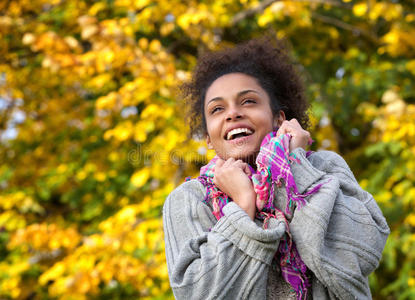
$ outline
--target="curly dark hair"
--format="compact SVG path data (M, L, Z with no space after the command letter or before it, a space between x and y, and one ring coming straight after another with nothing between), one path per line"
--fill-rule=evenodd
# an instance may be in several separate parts
M200 58L196 67L193 72L191 81L182 85L181 90L182 95L186 101L188 122L190 126L190 135L204 137L207 133L204 111L205 94L210 85L220 76L231 73L242 73L254 77L270 97L272 110L275 116L282 109L288 120L296 118L305 130L310 125L307 111L309 104L305 96L302 81L287 53L282 41L268 37L259 39L254 39L234 47L207 53Z

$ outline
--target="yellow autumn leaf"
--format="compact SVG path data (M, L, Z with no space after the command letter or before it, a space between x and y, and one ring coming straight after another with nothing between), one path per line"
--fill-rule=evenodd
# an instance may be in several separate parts
M41 285L45 285L46 284L51 280L53 280L58 277L62 276L65 271L65 266L63 262L59 262L55 264L52 267L42 274L39 278L39 282Z
M93 24L89 24L91 25L86 25L86 26L82 28L82 31L81 35L82 39L86 40L90 38L94 35L97 34L99 29L97 25Z
M156 114L161 110L159 106L155 104L150 104L145 108L141 114L142 119L143 118L147 118Z
M152 40L149 46L149 50L154 53L156 53L160 51L161 49L161 44L159 40Z
M144 168L136 172L132 175L130 180L133 185L138 188L142 187L145 183L146 184L150 176L150 171L148 168Z
M115 106L117 98L117 94L113 92L110 93L110 94L103 96L97 99L96 104L96 108L99 109L111 109Z
M177 23L182 29L187 30L189 27L192 21L192 19L190 15L188 14L183 14L177 19Z
M410 214L406 217L405 222L406 223L413 227L415 227L415 214L413 213Z
M412 73L414 76L415 74L415 59L411 60L406 63L406 69Z
M353 6L353 12L356 16L361 17L366 14L367 10L367 4L365 3L359 3Z
M399 41L399 32L395 30L387 33L383 38L386 43L391 44L397 44Z
M165 23L163 24L162 24L160 28L160 32L162 36L166 36L171 33L174 29L175 28L175 24L173 23Z
M106 175L104 172L98 172L94 174L94 178L99 182L101 182L105 181L107 176Z
M144 38L140 38L138 42L139 47L143 50L146 50L148 46L148 39Z
M131 121L126 121L122 123L121 123L114 128L111 134L114 138L120 141L125 141L128 139L129 139L133 132L133 125Z
M25 33L22 40L23 44L27 45L31 44L35 41L35 37L36 38L34 34L30 33Z
M93 4L91 8L89 10L89 15L93 16L97 15L97 13L105 9L106 7L106 3L102 2L98 2L94 4Z
M258 18L258 24L260 27L264 27L268 24L273 21L274 17L272 12L268 9L266 9L264 13Z
M146 141L147 137L147 133L143 127L139 122L135 127L134 134L134 140L140 143L142 143Z

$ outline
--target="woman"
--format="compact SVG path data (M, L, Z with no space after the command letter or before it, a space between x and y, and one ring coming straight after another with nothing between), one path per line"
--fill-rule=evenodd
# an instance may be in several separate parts
M192 134L204 134L209 148L214 149L217 155L208 165L202 168L200 177L186 182L174 190L166 200L163 211L167 262L171 286L176 299L371 299L368 276L378 265L389 231L386 221L372 196L361 189L344 160L337 154L327 151L309 153L304 150L311 139L307 130L308 120L306 112L308 107L299 78L283 49L270 40L254 40L234 48L208 54L201 58L193 74L192 81L184 87L184 94L190 101Z

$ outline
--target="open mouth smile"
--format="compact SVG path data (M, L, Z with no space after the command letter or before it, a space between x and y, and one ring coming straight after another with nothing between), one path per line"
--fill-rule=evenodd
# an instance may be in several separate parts
M225 140L229 141L238 139L243 137L247 137L253 134L255 132L251 129L246 127L239 127L230 130L224 135Z

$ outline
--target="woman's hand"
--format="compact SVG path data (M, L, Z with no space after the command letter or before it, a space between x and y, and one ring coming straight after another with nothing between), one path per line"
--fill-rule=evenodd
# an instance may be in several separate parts
M290 121L284 120L286 121L283 121L280 127L277 132L277 136L279 136L285 134L290 134L292 138L291 138L289 147L290 152L299 147L305 149L308 144L310 144L311 138L310 133L302 128L298 121L295 119L291 119Z
M218 188L223 192L233 199L233 201L239 205L250 217L253 221L255 215L256 209L255 203L256 199L256 194L254 190L252 182L249 177L251 174L248 164L240 160L236 160L232 157L225 161L219 158L216 163L215 168L213 181Z

